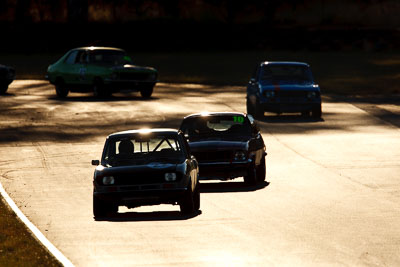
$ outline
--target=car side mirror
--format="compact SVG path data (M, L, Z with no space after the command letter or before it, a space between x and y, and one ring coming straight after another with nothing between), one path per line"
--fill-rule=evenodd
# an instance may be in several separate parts
M91 164L94 166L96 166L100 165L100 161L98 160L92 160Z

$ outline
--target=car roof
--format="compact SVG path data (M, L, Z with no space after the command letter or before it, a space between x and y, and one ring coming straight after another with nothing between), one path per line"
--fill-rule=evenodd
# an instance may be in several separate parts
M247 114L240 112L203 112L199 113L191 114L189 115L184 117L184 119L196 117L209 116L242 116L246 117L247 115Z
M305 66L309 67L309 64L304 62L287 61L264 61L266 62L261 62L260 66L265 65L290 65Z
M110 47L93 46L88 46L86 47L80 47L72 49L73 50L102 50L119 51L125 52L124 50L120 48Z
M127 136L129 135L140 134L159 133L171 134L175 134L175 135L179 133L179 130L170 128L155 128L153 129L144 129L130 130L118 132L113 133L108 136L109 137Z

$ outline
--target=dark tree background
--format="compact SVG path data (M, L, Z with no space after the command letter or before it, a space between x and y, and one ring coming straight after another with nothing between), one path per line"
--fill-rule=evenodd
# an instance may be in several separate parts
M252 49L259 48L322 49L341 49L345 47L357 48L369 42L375 49L389 49L398 46L400 22L398 18L400 11L400 1L396 0L289 0L285 1L271 0L250 0L244 1L222 0L0 0L0 24L4 38L0 45L4 50L63 50L72 46L83 45L106 45L127 46L137 49L161 50L202 49Z

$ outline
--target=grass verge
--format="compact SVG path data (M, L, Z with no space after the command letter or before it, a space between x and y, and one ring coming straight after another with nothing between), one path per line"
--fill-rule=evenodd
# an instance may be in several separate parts
M18 219L14 213L0 196L0 266L62 266L32 235L23 223Z
M139 52L127 50L136 64L152 66L158 69L160 82L213 84L220 85L241 85L245 87L256 65L262 61L300 61L309 63L312 67L315 79L320 85L323 93L345 95L394 94L400 94L400 53L396 51L381 52L349 51L318 52L306 51L267 51L263 50L245 51L215 51L203 52L193 51L171 52ZM56 61L64 52L59 53L37 54L0 54L0 64L15 66L17 73L17 79L43 79L48 65Z

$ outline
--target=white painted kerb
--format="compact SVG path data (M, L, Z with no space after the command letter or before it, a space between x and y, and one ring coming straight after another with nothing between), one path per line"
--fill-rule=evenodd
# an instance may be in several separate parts
M74 265L55 247L40 231L34 224L29 221L29 220L22 212L17 206L13 200L12 200L4 189L0 181L0 192L2 196L6 201L11 208L18 217L30 230L34 235L48 250L60 263L67 267L73 267Z

